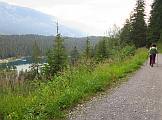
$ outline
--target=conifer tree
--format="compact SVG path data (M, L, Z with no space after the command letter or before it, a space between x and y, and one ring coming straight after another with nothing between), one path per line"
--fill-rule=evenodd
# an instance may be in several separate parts
M107 47L107 41L106 37L102 37L104 38L100 41L99 42L97 45L97 47L96 56L98 60L102 60L109 57L109 55Z
M148 33L148 39L147 39L149 43L157 42L160 38L161 37L162 39L162 0L154 0L153 4L152 5L151 15L149 20Z
M76 46L75 46L71 52L71 61L72 65L75 65L77 61L79 58L79 53Z
M126 22L124 26L121 30L120 37L121 43L124 45L128 44L132 44L131 35L132 26L131 23L130 19L126 19Z
M57 24L57 33L54 43L54 47L48 54L48 56L47 61L48 65L46 65L45 70L46 74L50 76L51 77L59 73L60 72L64 71L63 70L67 65L67 56L65 50L63 37L62 39L61 34L58 33L58 22Z
M88 37L87 37L85 50L84 54L86 59L90 59L91 57L92 50L91 47L90 41Z
M147 26L145 20L145 4L144 0L137 0L136 8L135 9L133 15L131 19L132 29L131 34L131 38L133 42L137 48L140 47L142 47L146 45L146 38Z

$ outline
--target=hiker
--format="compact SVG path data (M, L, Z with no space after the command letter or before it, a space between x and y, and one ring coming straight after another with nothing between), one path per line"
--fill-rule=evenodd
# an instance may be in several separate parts
M157 49L156 44L152 44L149 50L150 61L150 65L152 68L154 63L155 65L156 54L158 53Z

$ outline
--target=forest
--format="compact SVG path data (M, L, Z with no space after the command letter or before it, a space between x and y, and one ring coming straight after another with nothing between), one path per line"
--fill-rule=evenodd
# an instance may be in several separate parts
M16 57L18 58L26 56L30 56L32 55L33 47L35 44L36 43L40 50L41 57L42 56L46 56L47 53L49 49L53 47L55 38L55 36L48 36L36 35L32 34L34 35L0 35L0 58L3 59L11 57ZM75 45L77 47L79 51L81 51L83 50L86 43L86 37L81 38L63 37L65 43L63 44L67 47L66 48L68 55ZM101 37L90 36L89 38L91 41L94 46L97 42L98 42Z
M0 45L1 43L0 54L1 58L25 56L33 56L33 63L31 66L31 71L22 72L21 71L17 77L17 72L13 69L2 69L0 72L0 117L5 120L36 120L65 119L66 117L67 111L82 101L89 99L97 93L112 87L114 83L118 83L121 79L126 77L130 73L136 71L147 59L147 48L153 43L161 44L162 38L162 0L154 0L152 7L150 19L147 24L145 17L145 0L137 0L136 5L129 17L125 22L124 26L121 29L115 26L109 31L107 35L100 37L70 38L63 37L58 31L56 36L24 35L12 35L14 36L0 35ZM39 63L39 56L47 56L47 64L41 65ZM57 28L57 32L59 28L58 25Z

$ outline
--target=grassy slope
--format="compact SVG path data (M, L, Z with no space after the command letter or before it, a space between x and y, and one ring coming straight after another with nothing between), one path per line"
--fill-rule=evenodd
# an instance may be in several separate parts
M0 95L0 112L4 115L6 119L10 119L14 120L19 119L24 119L37 120L35 119L43 120L51 118L59 118L63 115L63 111L73 106L82 100L83 100L88 97L95 94L97 92L105 90L105 88L110 87L115 82L121 78L126 76L127 74L136 70L141 66L146 59L147 57L147 53L145 49L141 49L136 52L136 55L126 60L124 60L119 63L107 64L108 63L98 65L93 71L94 72L88 72L88 71L85 67L78 69L71 71L73 72L67 71L63 76L54 78L54 80L47 83L41 83L39 89L27 95L8 93L9 94Z

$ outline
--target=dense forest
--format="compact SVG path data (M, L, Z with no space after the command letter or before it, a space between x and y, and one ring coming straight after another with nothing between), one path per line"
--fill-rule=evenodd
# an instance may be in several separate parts
M55 36L51 36L33 35L0 35L0 58L2 59L10 57L15 57L30 56L32 55L32 51L34 50L35 43L37 44L40 50L41 56L46 56L47 53L49 49L53 47L55 38ZM65 43L64 43L68 54L74 47L75 45L79 51L82 51L84 49L86 42L87 37L83 38L79 38L65 37L63 38ZM90 36L89 38L92 44L94 45L99 41L101 37Z
M149 18L148 32L147 41L150 43L154 42L155 43L160 42L158 41L162 42L162 19L161 21L162 17L162 1L160 0L154 0L153 4L152 5L152 9L150 13L151 13L150 20Z
M162 1L160 0L154 0L152 6L151 6L152 8L150 12L150 17L148 23L146 23L145 5L145 1L143 0L138 0L135 8L133 12L132 11L130 16L126 21L124 27L122 28L121 35L121 40L126 42L127 43L132 43L137 47L141 47L145 46L148 47L153 43L155 43L162 42L162 20L161 22L162 16Z

